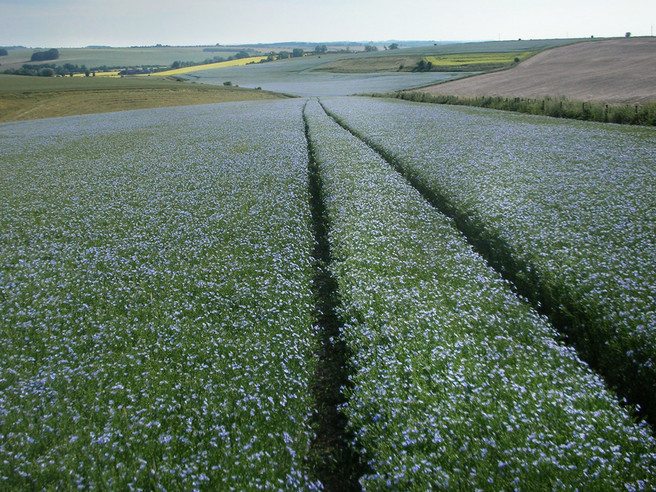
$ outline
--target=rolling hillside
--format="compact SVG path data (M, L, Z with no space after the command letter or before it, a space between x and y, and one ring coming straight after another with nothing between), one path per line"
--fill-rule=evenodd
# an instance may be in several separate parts
M464 97L487 96L539 98L549 96L586 101L599 101L611 103L640 103L656 100L656 37L635 39L618 39L574 44L545 51L509 70L481 75L426 88L422 90L432 94L451 95Z
M56 61L30 62L31 54L42 49L21 48L9 50L9 55L0 59L0 72L9 69L18 69L24 64L32 64L55 63L60 65L67 63L95 67L105 65L112 66L169 65L177 60L199 62L215 56L227 57L235 55L240 50L230 47L217 48L223 51L204 52L204 47L161 47L123 48L109 47L105 48L59 48L60 56Z
M0 74L0 122L34 119L150 108L204 104L232 101L273 99L282 96L265 91L258 91L234 87L214 86L175 82L169 79L150 77L115 78L111 77L30 77Z

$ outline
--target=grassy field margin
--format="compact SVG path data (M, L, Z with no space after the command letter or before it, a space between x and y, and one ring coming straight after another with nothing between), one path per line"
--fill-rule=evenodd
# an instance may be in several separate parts
M115 78L111 77L58 78L31 77L11 75L0 75L0 123L4 122L129 110L249 100L262 100L289 97L267 91L232 87L206 85L160 78L144 77Z
M547 97L539 99L498 97L496 96L464 97L448 95L433 95L422 92L410 91L398 91L400 92L368 94L373 97L393 98L416 102L440 104L470 106L529 114L588 121L635 125L656 126L656 103L646 104L607 104L596 102L575 101L564 98L555 98Z

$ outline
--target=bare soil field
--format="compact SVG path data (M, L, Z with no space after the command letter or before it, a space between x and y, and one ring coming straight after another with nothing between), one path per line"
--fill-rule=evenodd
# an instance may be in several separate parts
M541 98L546 96L561 97L583 101L598 101L612 103L642 103L656 101L656 38L637 38L633 39L618 39L580 43L551 49L538 54L509 70L485 74L424 88L425 93L466 97L487 96Z

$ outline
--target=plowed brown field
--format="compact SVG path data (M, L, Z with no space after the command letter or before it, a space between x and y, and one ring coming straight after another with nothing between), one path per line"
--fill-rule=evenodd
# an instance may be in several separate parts
M538 98L550 96L586 101L600 101L612 103L624 103L656 101L656 37L635 39L618 39L580 43L552 49L540 53L511 69L477 76L424 88L423 91L433 94L463 96L493 96Z

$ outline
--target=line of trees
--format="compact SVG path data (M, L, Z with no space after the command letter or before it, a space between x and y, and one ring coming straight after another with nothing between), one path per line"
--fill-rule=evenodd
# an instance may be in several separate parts
M117 70L122 67L112 67L104 66L89 68L85 65L80 65L68 63L61 65L45 63L43 64L23 64L21 68L15 69L7 69L2 73L13 75L36 76L46 77L59 76L72 76L75 74L84 74L87 76L95 76L97 72L104 72L112 70ZM135 73L150 73L160 67L134 67Z
M418 72L427 72L432 70L433 66L432 62L421 59L413 69L413 71Z
M240 51L234 55L226 58L225 57L217 56L210 58L204 60L200 62L190 61L175 61L170 65L170 69L176 69L186 67L215 63L240 59L247 58L251 56L248 52L244 51Z
M60 76L68 76L77 73L84 73L88 76L91 75L92 71L84 65L79 66L74 64L66 63L62 65L50 64L41 64L37 65L31 64L24 64L20 69L9 69L4 71L5 74L33 76L42 76L49 77L57 75Z
M292 52L286 51L274 52L270 52L267 57L266 61L273 61L277 59L279 60L291 58L303 57L305 53L303 49L299 48L293 48Z
M56 75L68 75L74 73L63 67L53 64L39 64L41 65L24 64L20 69L9 69L4 71L5 74L31 76L43 76L48 77ZM77 65L75 72L79 71Z

